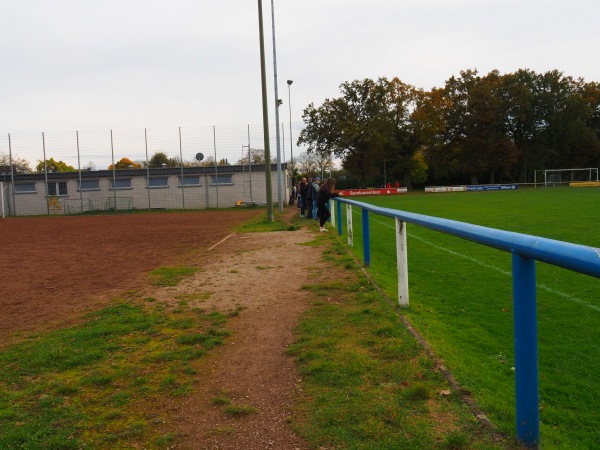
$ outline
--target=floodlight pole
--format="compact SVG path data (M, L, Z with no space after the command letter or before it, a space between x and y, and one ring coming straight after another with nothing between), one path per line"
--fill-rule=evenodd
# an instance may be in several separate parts
M267 219L270 223L274 221L273 210L271 175L270 152L268 114L268 108L266 82L265 57L263 24L262 5L262 0L258 0L259 30L260 51L261 73L262 102L263 112L263 132L265 152L265 171L266 191L267 213Z
M291 176L291 187L293 190L294 182L294 168L293 151L292 128L291 102L291 86L294 80L287 80L288 90L288 99L289 119L290 131L289 129L290 139L290 154Z
M283 212L282 176L281 163L280 132L279 127L279 108L282 103L283 102L279 99L278 92L277 64L276 55L275 27L274 10L274 0L271 0L272 24L273 53L274 75L275 105L276 136L277 160L278 193L278 207L280 213Z

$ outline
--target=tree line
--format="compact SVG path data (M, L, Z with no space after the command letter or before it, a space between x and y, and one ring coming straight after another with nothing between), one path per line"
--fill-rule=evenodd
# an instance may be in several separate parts
M307 152L342 159L344 170L357 178L362 186L381 184L384 176L409 187L427 184L469 184L534 181L534 170L598 167L600 163L600 87L597 82L586 82L581 78L576 79L556 70L543 73L522 69L503 75L496 70L482 76L475 70L467 70L446 80L444 87L426 91L404 83L397 78L364 79L341 83L341 96L326 100L318 108L311 103L303 112L305 127L299 135L298 144L307 146Z
M56 160L52 157L45 160L39 160L32 170L30 163L25 159L17 157L10 158L8 154L4 153L0 153L0 173L10 173L12 165L13 173L19 173L23 174L32 173L43 173L47 170L49 173L72 172L78 171L76 168L60 160ZM114 170L155 168L170 167L181 167L181 160L177 157L170 157L167 153L160 151L156 151L148 161L143 160L137 161L124 157L114 163ZM211 167L215 165L215 159L210 155L201 161L183 161L183 167ZM253 158L252 164L264 164L264 150L263 152L262 163L260 157L260 150L256 150L258 156ZM82 170L87 171L96 170L96 165L91 161L83 166ZM217 161L216 165L221 166L230 165L228 158L223 158ZM113 164L110 164L106 170L113 170Z

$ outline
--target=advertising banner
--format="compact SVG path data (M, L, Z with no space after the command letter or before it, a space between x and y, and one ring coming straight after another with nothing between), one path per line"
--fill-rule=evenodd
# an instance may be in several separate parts
M377 189L359 189L339 190L335 190L342 196L350 197L357 196L364 196L387 195L394 195L407 193L407 188L381 188Z
M501 185L477 185L467 186L467 191L488 191L509 190L514 190L518 189L518 184L503 184Z
M464 186L433 186L431 187L425 187L425 192L435 193L448 192L462 192L466 191L466 187Z

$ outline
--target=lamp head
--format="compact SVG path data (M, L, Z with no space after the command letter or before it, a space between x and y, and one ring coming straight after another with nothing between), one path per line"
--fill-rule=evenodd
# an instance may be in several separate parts
M290 85L293 83L293 80L287 80L287 84Z

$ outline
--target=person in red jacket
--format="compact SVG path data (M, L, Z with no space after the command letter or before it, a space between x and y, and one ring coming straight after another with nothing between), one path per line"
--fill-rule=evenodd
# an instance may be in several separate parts
M328 231L324 226L327 220L330 218L331 214L328 209L326 204L331 198L338 197L339 193L334 193L335 187L335 181L332 177L323 182L320 186L317 196L317 206L319 214L320 227L320 231Z

